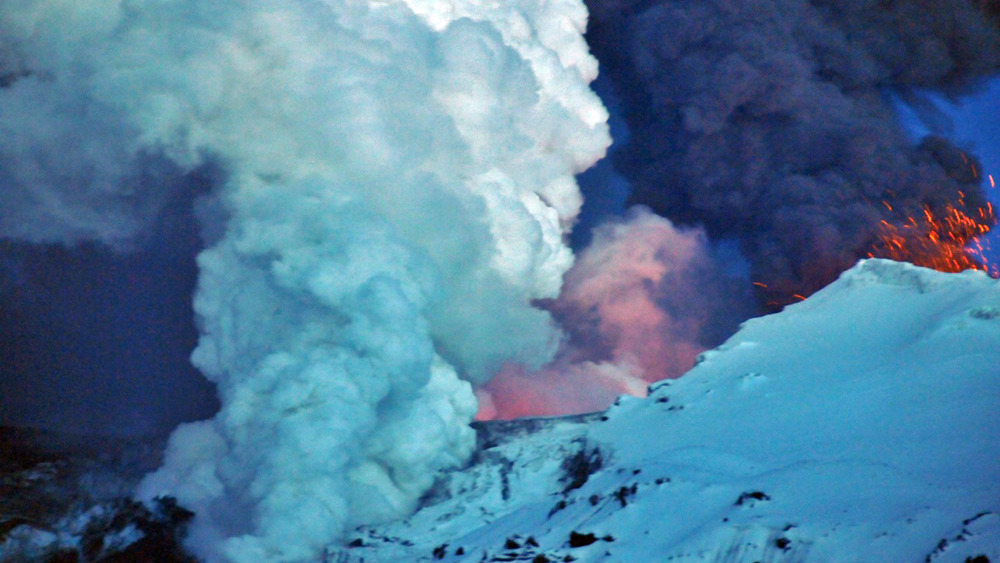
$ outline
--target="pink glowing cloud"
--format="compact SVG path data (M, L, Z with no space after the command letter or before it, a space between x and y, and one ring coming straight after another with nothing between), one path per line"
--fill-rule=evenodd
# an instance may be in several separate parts
M573 268L566 275L560 298L545 304L561 324L568 335L555 361L534 372L519 364L507 364L493 380L478 389L481 419L588 412L604 408L620 394L644 396L648 382L680 376L692 366L697 355L706 348L697 340L708 315L711 283L704 282L717 274L704 234L699 230L682 230L644 208L633 208L625 219L596 228L592 244L580 254Z

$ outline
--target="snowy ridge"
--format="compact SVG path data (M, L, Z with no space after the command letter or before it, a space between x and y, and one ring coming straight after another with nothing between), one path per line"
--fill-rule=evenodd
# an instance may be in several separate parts
M981 556L1000 560L1000 427L995 418L1000 400L1000 285L981 273L943 274L905 264L872 259L861 263L828 288L777 315L752 320L721 347L702 356L698 365L681 379L654 384L647 399L623 398L596 421L548 419L538 430L483 449L476 464L450 475L427 505L411 518L384 526L360 529L350 549L330 549L332 561L966 561Z

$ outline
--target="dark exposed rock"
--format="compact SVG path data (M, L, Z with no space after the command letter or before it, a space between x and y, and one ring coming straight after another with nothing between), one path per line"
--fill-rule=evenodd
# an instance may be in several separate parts
M569 536L569 546L572 548L584 547L592 544L597 541L596 535L592 533L586 533L582 534L575 531L572 531Z
M748 504L752 504L752 501L765 501L770 500L770 497L766 494L760 491L742 492L735 504L738 506Z
M636 494L639 486L634 482L631 486L622 486L614 493L614 497L619 501L622 507L625 507Z
M56 562L112 562L153 561L171 563L196 561L180 546L187 524L194 514L169 497L159 498L148 505L126 498L141 477L160 464L165 437L117 437L67 434L26 428L0 427L0 541L4 541L12 534L56 533L78 537L79 547L75 549L54 543L48 548L43 546L29 559Z
M584 443L575 455L564 460L562 467L565 473L566 486L563 491L565 493L581 487L586 483L590 476L599 470L603 465L603 458L600 449L596 447L589 447Z
M436 547L435 547L432 553L435 559L443 559L447 553L448 544L442 544Z

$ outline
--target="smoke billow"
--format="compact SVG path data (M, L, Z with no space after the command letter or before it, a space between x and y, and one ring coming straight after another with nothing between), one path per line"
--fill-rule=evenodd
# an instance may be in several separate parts
M93 98L81 96L99 59L105 36L116 24L122 10L117 2L100 2L88 7L70 7L61 2L9 2L0 8L0 109L0 218L0 237L27 242L75 244L84 241L95 241L118 248L128 247L148 227L169 197L169 183L163 180L171 171L171 164L146 153L137 141L140 131L112 107ZM61 52L64 45L72 45L74 53ZM150 183L165 184L158 189L150 187Z
M477 408L469 381L484 381L507 360L534 367L551 360L561 338L549 312L532 306L533 299L555 298L573 257L563 240L582 202L573 176L600 158L609 143L605 109L587 86L597 71L582 38L587 12L577 1L510 3L274 0L259 2L74 2L26 0L0 4L0 210L0 238L31 243L98 243L121 249L137 243L170 199L173 186L162 178L213 165L221 176L198 205L204 234L194 306L200 334L192 362L217 386L222 408L213 419L181 426L171 437L164 466L144 481L139 495L171 494L197 512L190 543L208 560L313 560L349 526L398 516L412 509L439 469L462 464L475 443L468 424Z
M538 371L510 362L496 377L478 390L482 405L480 418L512 418L520 416L578 413L603 409L621 394L644 396L649 382L678 377L691 368L697 355L733 332L737 321L749 315L747 281L730 277L721 270L702 229L677 229L667 220L635 206L620 220L611 220L594 230L592 243L583 251L567 274L561 295L543 304L567 330L567 337L554 361Z
M588 37L597 56L614 76L631 132L632 142L617 155L616 166L633 182L633 202L645 204L680 224L702 224L712 238L735 237L751 262L753 279L767 286L762 297L778 306L822 287L858 259L878 250L883 220L898 227L927 211L943 217L952 205L973 218L984 204L977 160L941 138L929 138L915 146L908 141L893 109L892 92L918 102L917 88L935 88L954 95L975 87L977 79L1000 69L1000 33L995 2L868 1L762 0L745 2L666 0L589 0L593 18ZM984 217L981 223L992 227L993 217Z

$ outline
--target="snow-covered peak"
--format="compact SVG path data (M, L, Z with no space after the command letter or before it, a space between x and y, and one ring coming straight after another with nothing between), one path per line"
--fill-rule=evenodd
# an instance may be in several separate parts
M338 553L342 560L543 561L965 561L979 556L1000 559L1000 425L996 418L1000 392L1000 284L981 273L944 274L900 263L871 259L860 263L828 288L776 315L751 320L721 347L703 355L698 365L681 379L654 384L647 399L624 398L601 416L510 423L489 435L475 464L443 481L421 511L405 521L359 531L352 546Z

